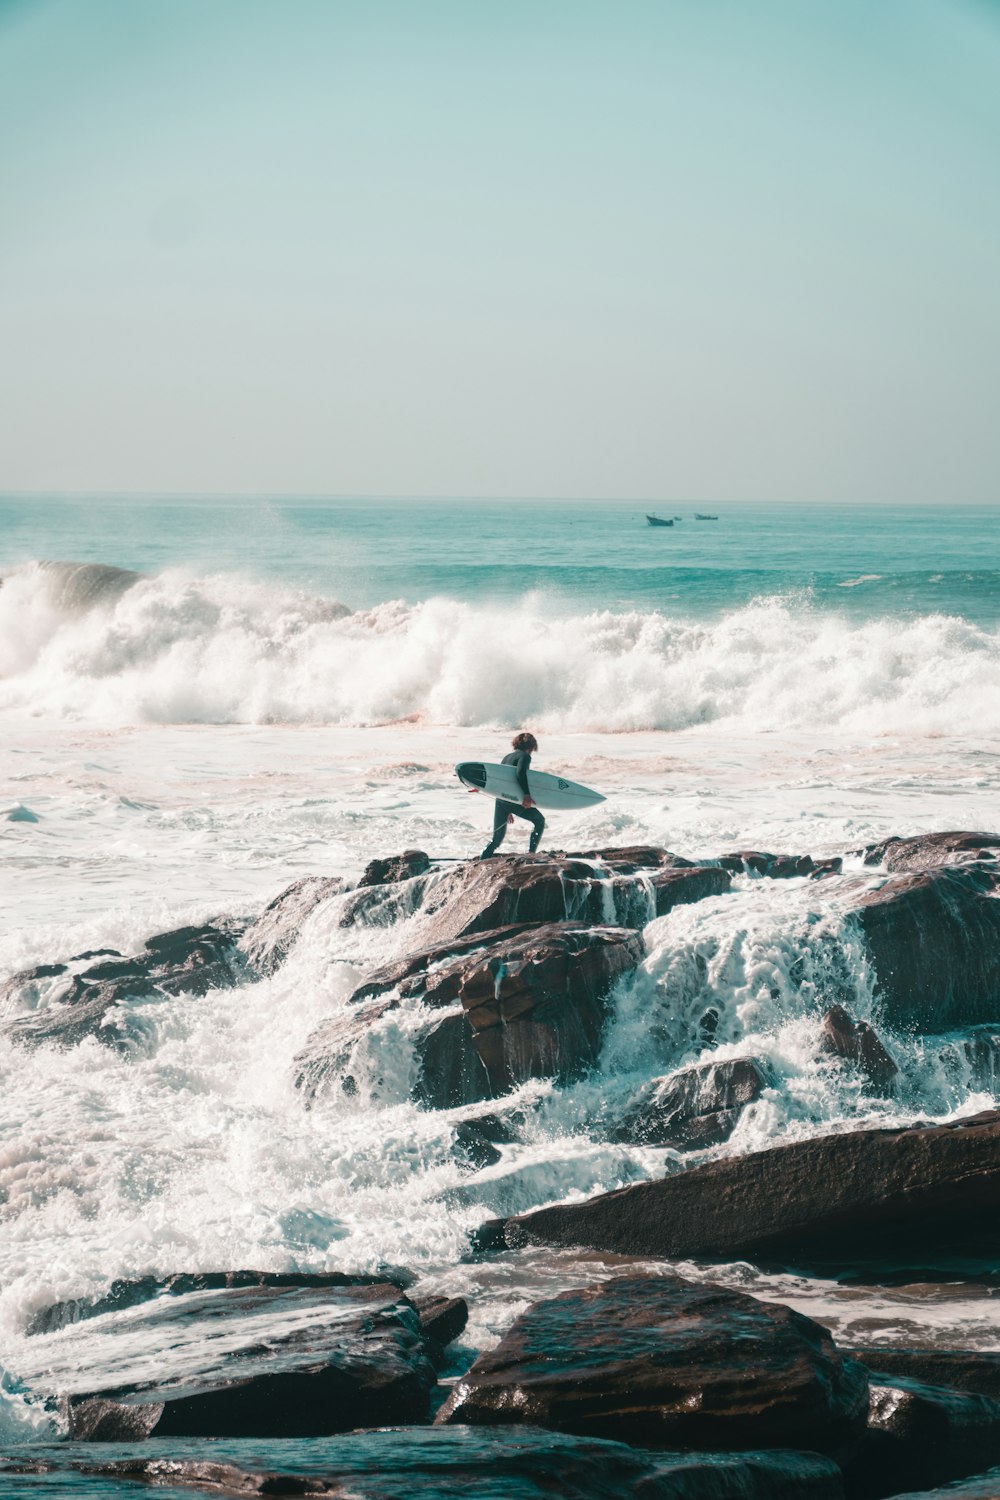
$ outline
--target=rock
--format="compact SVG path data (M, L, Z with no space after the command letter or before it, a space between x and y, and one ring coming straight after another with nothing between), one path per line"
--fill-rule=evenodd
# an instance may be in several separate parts
M102 956L97 964L89 961L94 955L85 955L66 964L44 965L14 976L0 989L0 1003L6 1002L6 1008L28 1009L30 1013L4 1023L2 1032L13 1040L31 1046L46 1043L72 1047L90 1035L118 1050L128 1052L143 1039L148 1025L147 1005L181 993L200 996L212 989L233 987L244 975L244 959L238 948L239 924L229 922L184 928L150 937L143 952L132 957Z
M359 888L391 883L395 883L425 874L430 870L430 859L424 851L409 849L399 855L373 859L366 867L358 883Z
M518 1318L498 1346L480 1357L457 1385L435 1420L439 1423L493 1424L521 1422L651 1446L715 1449L797 1446L826 1453L840 1449L863 1431L868 1408L868 1379L861 1367L841 1358L826 1330L795 1311L716 1286L690 1282L676 1276L633 1274L537 1302Z
M995 1022L968 1029L957 1043L971 1070L970 1084L975 1088L987 1090L995 1094L1000 1093L1000 1027Z
M161 1297L88 1320L86 1328L65 1327L56 1339L44 1336L25 1341L19 1373L29 1390L61 1396L68 1401L71 1434L109 1441L131 1440L142 1427L158 1438L173 1436L316 1437L358 1426L426 1420L435 1377L429 1342L412 1304L391 1283L342 1286L232 1286Z
M926 1032L939 1032L970 1024L995 1020L1000 996L1000 872L972 866L946 866L923 873L891 876L882 886L861 896L853 907L866 941L878 983L878 995L886 1019L896 1027L916 1027Z
M844 1466L848 1491L853 1500L874 1500L898 1494L900 1487L939 1485L978 1472L1000 1460L1000 1404L980 1395L972 1395L899 1377L890 1384L871 1385L868 1430L864 1442Z
M918 1258L922 1267L933 1250L969 1252L979 1239L990 1250L1000 1229L1000 1112L993 1111L959 1121L897 1129L867 1129L787 1143L759 1152L705 1163L661 1180L633 1185L580 1203L550 1207L508 1221L504 1235L508 1244L544 1243L663 1258L752 1259L759 1262L806 1267L874 1260L883 1255Z
M317 1289L392 1285L401 1290L413 1282L412 1273L386 1269L378 1274L277 1272L246 1270L187 1273L178 1273L165 1277L147 1276L136 1280L116 1279L103 1296L62 1301L34 1313L25 1331L30 1336L52 1332L90 1318L140 1305L162 1296L183 1296L194 1292L215 1291L248 1287Z
M464 1298L433 1297L417 1298L414 1302L422 1328L428 1339L441 1350L461 1336L468 1322L468 1306Z
M75 1475L101 1476L107 1486L101 1495L134 1494L136 1484L248 1495L331 1495L347 1500L405 1500L433 1496L435 1500L473 1500L502 1496L506 1500L654 1500L844 1500L840 1473L833 1461L818 1454L780 1451L740 1453L689 1454L640 1452L623 1444L524 1427L499 1429L452 1426L352 1433L282 1454L283 1472L261 1469L259 1449L249 1444L246 1460L230 1442L224 1461L211 1450L194 1457L187 1442L178 1458L167 1454L126 1459L76 1456L69 1445L44 1449L44 1457L0 1457L0 1482L17 1475L58 1475L59 1492L73 1493Z
M815 861L808 855L779 855L764 851L744 850L722 856L718 862L723 869L737 873L750 873L772 878L817 877L841 872L843 863L841 857L830 857Z
M978 832L946 831L903 838L894 836L856 852L861 853L865 864L882 866L890 872L923 871L946 865L962 864L980 860L996 860L1000 849L1000 834Z
M683 1147L705 1147L720 1143L729 1137L747 1104L760 1098L765 1088L774 1086L776 1080L769 1064L754 1058L739 1058L697 1065L651 1081L631 1104L625 1116L609 1133L609 1140L646 1145L667 1145Z
M1000 1353L989 1351L952 1350L936 1348L916 1349L894 1347L864 1346L845 1351L853 1358L866 1366L880 1384L891 1384L893 1377L904 1376L928 1384L979 1394L1000 1402Z
M472 1116L460 1123L472 1126L481 1137L491 1143L499 1145L516 1143L522 1140L527 1122L527 1112L523 1107L513 1108L502 1114L496 1112Z
M496 1164L502 1159L501 1154L474 1122L462 1122L455 1126L452 1153L459 1160L461 1165L471 1170L476 1170Z
M240 947L252 969L262 977L270 977L284 962L299 936L302 924L315 909L343 891L345 882L339 877L317 876L305 877L291 884L273 900L243 934Z
M444 1015L429 1015L426 1027L412 1036L419 1069L414 1096L435 1108L448 1108L495 1098L533 1077L571 1079L596 1063L615 981L636 967L644 952L641 934L627 929L560 923L482 934L452 957L450 944L421 953L374 974L353 998L374 996L342 1013L314 1032L296 1059L296 1084L310 1099L329 1079L356 1078L353 1069L372 1027L399 1005L401 998L416 998ZM374 1056L367 1057L368 1068L377 1065Z
M944 1488L927 1489L921 1486L920 1491L912 1491L905 1494L893 1494L893 1500L996 1500L1000 1493L1000 1468L995 1468L988 1473L951 1484Z
M826 1011L821 1024L820 1046L823 1051L842 1058L854 1064L876 1090L885 1092L891 1089L900 1070L869 1023L855 1021L841 1005L835 1004Z
M618 874L634 874L640 871L651 872L659 868L692 868L694 863L659 846L635 845L599 849L570 854L568 858L590 860L614 870Z

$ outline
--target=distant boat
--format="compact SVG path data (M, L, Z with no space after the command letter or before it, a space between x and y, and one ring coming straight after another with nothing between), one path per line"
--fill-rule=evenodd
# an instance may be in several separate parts
M694 519L701 521L714 521L718 520L718 515L695 513Z
M673 519L665 519L654 516L647 513L646 517L648 525L656 527L672 527L674 523Z

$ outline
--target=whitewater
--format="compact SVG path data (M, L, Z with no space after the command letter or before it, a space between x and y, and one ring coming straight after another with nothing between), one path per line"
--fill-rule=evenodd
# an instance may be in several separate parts
M688 530L672 560L625 552L621 508L590 508L573 539L564 512L521 513L515 545L535 557L531 576L504 573L495 515L429 507L422 524L391 507L392 537L349 509L298 508L310 524L285 522L273 503L255 537L236 534L231 506L168 522L167 510L49 507L38 523L11 501L0 578L0 813L4 876L0 977L104 947L134 953L151 934L225 915L248 918L303 874L341 875L350 886L371 858L415 846L442 860L474 857L485 842L493 807L457 785L456 760L500 757L513 729L530 726L542 741L537 763L604 791L601 807L550 818L543 849L655 843L695 860L751 848L843 858L843 874L823 882L738 877L732 890L649 922L640 971L618 990L597 1073L567 1088L533 1081L505 1103L525 1110L526 1130L496 1164L471 1173L453 1153L458 1112L421 1109L411 1098L414 1014L404 1005L375 1030L355 1064L358 1093L330 1089L306 1109L291 1062L315 1028L340 1012L366 972L406 948L417 913L383 925L341 928L341 896L309 916L284 968L253 984L134 1007L127 1049L0 1046L0 1435L51 1437L60 1420L35 1394L45 1383L26 1329L33 1314L58 1299L99 1294L114 1278L233 1267L364 1271L407 1266L427 1289L468 1297L473 1317L453 1360L456 1374L537 1296L614 1272L612 1260L531 1249L476 1263L464 1257L482 1220L658 1176L680 1164L681 1152L609 1144L601 1125L641 1081L710 1057L762 1056L776 1080L711 1157L862 1123L956 1118L996 1104L997 1080L975 1070L955 1039L889 1033L848 908L857 887L878 880L857 852L882 836L947 828L996 829L1000 785L1000 640L990 516L969 516L960 556L920 517L897 545L886 517L859 514L849 539L839 517L789 518L784 552L776 550L774 513L743 512L702 543ZM681 1268L779 1299L825 1321L842 1340L991 1347L996 1333L988 1280L873 1288L733 1266ZM834 999L879 1028L904 1078L890 1100L817 1048L821 1014ZM62 1333L68 1370L87 1366L87 1325ZM343 532L335 566L317 559L333 513ZM207 533L224 525L230 549L223 565ZM718 1017L710 1044L699 1027L708 1008Z

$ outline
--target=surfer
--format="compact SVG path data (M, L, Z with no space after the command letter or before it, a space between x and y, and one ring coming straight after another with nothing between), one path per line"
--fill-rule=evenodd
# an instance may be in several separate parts
M536 739L531 733L523 731L514 736L512 751L503 757L502 764L513 766L519 786L524 794L520 803L497 800L495 804L493 837L479 858L484 859L492 857L504 839L507 828L515 816L523 818L533 825L529 846L529 852L536 852L545 826L545 819L531 798L527 778L527 770L530 764L532 755L538 748Z

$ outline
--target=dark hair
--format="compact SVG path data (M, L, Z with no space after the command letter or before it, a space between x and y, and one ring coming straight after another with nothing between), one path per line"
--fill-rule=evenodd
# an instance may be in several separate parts
M522 750L532 753L536 752L538 747L536 739L530 732L522 731L513 738L512 745L515 750Z

